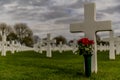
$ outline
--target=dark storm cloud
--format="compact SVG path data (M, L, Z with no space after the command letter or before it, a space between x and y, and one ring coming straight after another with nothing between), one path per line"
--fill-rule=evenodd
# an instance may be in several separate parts
M76 22L81 22L85 19L83 19L83 15L78 15L74 17L69 17L64 19L56 20L55 24L56 23L59 23L57 24L61 23L66 24L70 24Z
M105 17L104 13L98 12L96 14L96 19L101 19Z
M112 6L102 10L99 11L107 13L109 14L120 13L120 5L115 5L117 6Z
M118 2L119 4L120 0L114 0L117 4Z
M23 6L27 5L38 6L38 7L43 6L49 6L53 4L51 3L55 3L51 0L17 0L19 4L23 5Z
M0 15L3 15L1 16L0 17L1 22L4 19L10 23L10 21L16 22L17 21L28 22L28 24L37 24L41 23L43 24L48 22L49 24L51 20L53 23L58 24L69 24L75 22L79 22L83 21L84 17L83 15L84 15L82 11L80 10L83 10L83 6L84 0L74 0L76 1L71 0L67 1L69 0L0 0ZM98 4L95 6L99 6L97 8L97 14L96 18L99 20L102 19L102 20L107 18L108 20L110 16L114 17L115 21L113 19L114 23L113 26L115 26L114 24L118 24L116 26L119 26L119 21L120 22L116 16L118 16L120 12L120 5L118 3L120 2L119 0L113 0L115 1L109 0L108 1L110 2L106 5L103 5L104 1L106 3L108 2L105 0L88 0L91 2L95 1ZM39 27L33 27L31 28L35 30L33 31L36 32L40 34L39 31L40 30L39 28L42 25L39 25ZM55 27L53 27L48 25L48 28L45 29L53 28ZM61 30L60 34L66 32L68 31L62 31ZM69 36L69 34L67 33L65 33L68 38ZM114 14L112 13L118 13L113 15L115 16L111 16ZM118 29L117 27L115 28L112 29ZM40 32L42 32L43 31L41 30ZM43 33L47 33L47 30L46 32ZM59 27L57 26L56 26L57 28ZM68 30L69 33L69 29L67 29ZM56 32L58 32L57 29ZM114 4L116 4L117 2L117 5ZM62 26L65 27L67 26ZM116 1L116 3L114 2ZM117 20L118 22L116 22ZM41 28L42 29L42 26ZM36 30L38 31L35 31ZM70 37L71 39L71 36Z
M59 20L55 22L64 22L68 23L74 21L72 22L79 20L80 20L80 19L76 17L76 20L74 17L72 20L72 16L79 16L79 14L75 15L77 14L74 14L74 9L81 9L83 6L84 0L78 0L74 3L73 4L61 5L53 5L55 2L55 0L0 0L0 4L9 4L13 2L16 2L17 4L17 6L13 6L12 5L11 10L7 10L4 8L3 8L4 10L5 11L2 11L2 8L1 11L2 12L6 11L5 12L8 14L11 14L13 19L18 20L31 20L40 21L42 22L56 19ZM116 6L118 7L115 7L115 9L114 8L110 8L106 10L102 10L102 12L106 11L107 12L114 12L116 11L112 11L117 9L117 11L119 11L118 8L119 10L120 6ZM40 7L44 7L48 10L46 12ZM100 15L98 14L97 18L100 18L104 16L100 14ZM66 17L68 17L64 20L60 18L64 18ZM42 13L40 12L43 11ZM94 0L90 0L92 1Z
M49 6L53 5L54 2L51 0L40 0L40 2L35 2L37 3L33 2L32 5L35 6Z
M71 5L66 6L68 7L77 9L78 8L84 7L83 6L84 1L82 0L78 0L77 2Z
M80 14L82 15L78 15L74 17L69 17L64 19L56 20L55 23L57 23L70 24L76 22L82 22L84 20L84 16L83 18L84 14ZM105 15L101 13L96 12L98 13L95 15L97 15L96 18L98 20L102 19Z
M42 21L40 22L45 21L41 18L43 17L38 13L34 12L23 11L21 12L17 11L19 12L15 12L13 18L16 20L20 20L24 19L22 20L35 21Z
M0 5L8 4L14 1L15 0L0 0Z
M85 1L86 0L77 0L76 3L70 4L72 5L68 5L65 7L77 9L79 8L83 8ZM96 0L94 0L89 0L89 2L92 2Z
M71 17L71 16L75 14L73 14L71 13L75 10L74 9L78 8L82 8L83 4L83 1L82 0L78 0L78 1L74 3L69 5L70 4L66 5L52 5L56 2L53 0L16 0L17 5L18 6L14 6L10 7L13 9L9 10L5 10L5 11L7 14L11 14L13 19L16 20L26 20L41 21L41 22L57 19L67 17ZM11 3L12 1L14 2L15 0L1 0L0 2L3 3L8 4L6 3ZM46 12L45 13L43 9L41 9L41 7L45 7L48 11ZM71 20L73 19L71 18L70 21L79 20L80 19L75 19ZM69 22L69 20L70 19L66 19L67 21L65 22ZM42 13L40 12L43 11ZM61 19L60 21L62 22Z
M43 17L44 15L45 20L56 19L56 18L69 17L70 15L67 11L63 10L65 11L57 10L56 11L52 11L47 13L42 14Z
M39 4L39 6L37 5L35 5L35 2L34 2L30 4L30 0L28 4L27 0L24 1L22 2L23 1L18 1L19 6L15 7L14 9L7 12L7 13L12 14L13 14L13 19L20 19L18 20L22 19L31 20L46 21L55 19L65 17L70 17L71 15L72 9L65 8L64 6L52 6L52 5L51 3L51 7L48 7L48 4L50 4L50 0L49 1L47 0L40 0L40 3L38 2L36 2L36 4ZM45 12L41 9L41 5L43 8L44 5L46 9L48 9L48 11L44 13ZM29 9L27 8L32 7L32 9ZM40 5L42 2L44 4ZM43 13L42 13L39 11L43 11Z
M21 19L34 20L43 21L47 21L53 19L65 17L67 17L71 15L66 11L52 11L45 13L40 13L35 10L31 11L33 10L16 10L18 11L13 11L12 15L13 14L14 14L13 18L16 19ZM39 10L39 9L38 8L38 10Z

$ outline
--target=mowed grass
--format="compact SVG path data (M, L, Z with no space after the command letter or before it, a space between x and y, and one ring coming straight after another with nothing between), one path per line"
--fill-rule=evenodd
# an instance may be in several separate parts
M12 54L9 52L7 52L7 56L6 57L0 56L0 80L120 80L120 56L116 56L116 60L109 60L108 52L98 52L98 72L97 74L93 73L92 72L92 76L90 78L86 78L84 74L83 65L83 56L76 55L71 52L72 51L68 51L61 53L57 52L53 52L53 57L51 58L47 58L45 52L43 54L37 53L33 51L26 51L24 52L20 52L13 54Z

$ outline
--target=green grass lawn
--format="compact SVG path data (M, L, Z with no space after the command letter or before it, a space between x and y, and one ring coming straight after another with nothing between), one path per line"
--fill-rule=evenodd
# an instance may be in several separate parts
M116 60L109 60L108 56L108 52L98 52L98 73L96 74L93 73L91 77L90 78L86 78L84 74L83 65L83 56L76 55L72 54L73 53L69 51L67 52L61 53L57 52L53 52L53 57L51 58L47 58L45 57L45 53L42 54L31 51L27 51L25 52L21 52L13 54L10 54L10 52L8 52L6 57L0 56L0 80L120 80L120 56L116 56Z

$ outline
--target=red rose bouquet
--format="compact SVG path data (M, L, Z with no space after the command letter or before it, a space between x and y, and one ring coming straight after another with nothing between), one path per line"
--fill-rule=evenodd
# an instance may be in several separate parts
M80 55L91 55L92 54L94 41L92 40L87 39L89 38L83 38L79 40L78 41L78 47L79 45L78 50Z

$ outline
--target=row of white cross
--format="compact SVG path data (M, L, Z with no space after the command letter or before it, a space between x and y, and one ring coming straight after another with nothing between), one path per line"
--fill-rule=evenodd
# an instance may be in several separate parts
M47 34L47 40L43 40L38 43L34 45L34 48L27 47L22 45L19 43L15 44L15 41L12 41L11 45L9 41L6 41L6 35L4 34L2 34L2 41L0 42L1 46L0 48L1 50L1 56L6 56L6 52L9 51L11 51L12 54L16 53L14 52L17 51L15 52L21 51L34 50L34 51L42 53L43 50L47 51L46 52L46 56L48 57L52 57L51 48L51 43L54 43L55 45L56 41L55 40L51 40L50 38L50 34ZM73 47L72 48L66 45L63 45L61 41L59 45L57 48L54 44L53 49L54 50L59 50L61 54L63 50L64 52L66 48L66 50L73 50L74 52L75 48L75 45L78 45L76 44L72 44ZM43 43L46 43L47 45L43 47L42 46ZM77 47L76 48L77 50Z
M114 56L112 56L112 58L110 57L110 54L109 54L109 59L115 59L115 54L117 55L120 55L120 42L118 42L113 46L114 47L113 50L114 50L114 53L113 54L114 54ZM97 45L97 50L99 50L99 51L110 51L111 50L109 45L102 45L101 43L100 45ZM115 53L116 52L116 53Z
M36 44L35 43L34 50L35 51L41 53L44 51L47 51L47 53L46 57L52 57L52 55L51 51L56 51L57 50L61 53L64 51L72 50L73 52L73 53L77 54L75 52L78 48L77 41L75 40L71 43L69 44L72 46L64 45L66 44L63 45L61 41L58 46L55 46L55 42L57 41L53 40L50 40L50 33L49 35L49 40L46 40L49 42L46 46L43 46L43 43L46 43L46 41L43 41L42 40ZM109 50L110 51L109 55L109 59L115 59L115 51L116 49L116 54L119 55L120 53L120 48L119 50L120 46L120 38L118 37L112 37L112 33L110 36L110 38L106 38L102 39L102 41L106 41L110 43L110 44L111 45L102 45L102 43L99 45L97 45L97 50L104 51ZM53 43L51 47L51 45L49 41L51 41L51 43ZM50 52L48 51L46 50L50 50ZM110 42L111 41L112 39L112 42ZM111 43L113 44L112 46ZM114 42L116 43L113 43ZM49 47L48 45L49 44Z
M46 57L52 57L52 55L51 51L53 50L54 51L59 50L60 53L62 53L62 51L73 50L73 52L74 54L77 49L77 43L74 43L77 41L73 41L75 42L71 44L71 47L66 45L63 45L62 42L60 42L58 47L55 46L56 40L51 40L50 38L50 34L47 34L47 40L42 40L36 44L34 46L34 51L42 53L45 49L46 53ZM46 46L43 47L42 45L44 44L42 43L46 43ZM51 42L53 45L51 49Z
M55 46L55 42L57 41L53 40L50 40L50 39L50 35L49 33L47 39L49 39L49 40L45 41L40 41L39 43L35 44L34 48L30 48L25 46L23 46L19 44L15 44L15 43L13 40L11 44L7 41L6 42L6 38L4 35L3 40L1 43L1 48L2 46L1 51L3 52L5 52L0 55L5 56L6 56L6 51L10 50L13 55L16 50L17 52L20 51L34 50L35 51L41 53L44 51L47 51L47 55L45 56L50 57L52 57L51 49L52 50L54 51L59 50L60 54L61 53L64 51L72 50L74 54L75 53L76 55L75 51L79 48L77 48L78 44L77 46L77 41L75 40L74 39L73 43L69 44L72 46L64 45L66 44L63 45L61 41L59 45L60 46ZM112 50L115 51L116 49L116 53L117 55L120 54L120 48L119 50L120 46L120 38L117 37L113 38L115 37L111 38L106 38L102 40L104 41L108 41L109 43L112 38L113 42L115 42L115 46L111 46L114 48L110 49L110 46L108 45L101 45L103 44L97 45L97 50L103 51L108 50ZM51 41L52 44L53 42L53 46L52 47L50 43L48 43L47 45L43 47L42 45L44 45L42 44L48 42ZM109 54L110 58L109 56L110 59L115 59L115 56L115 54L111 53L113 54L112 55L114 55L114 56L112 56ZM4 45L3 44L3 43L8 43ZM9 44L9 47L6 45ZM48 44L50 45L48 48ZM50 52L48 51L46 50L50 50Z
M11 51L12 54L14 54L16 50L16 52L20 51L33 50L33 48L28 48L30 47L23 46L18 42L15 43L15 41L12 41L10 44L10 42L5 39L7 39L6 34L2 33L1 32L2 40L0 43L0 46L1 56L6 56L6 52L9 51Z

